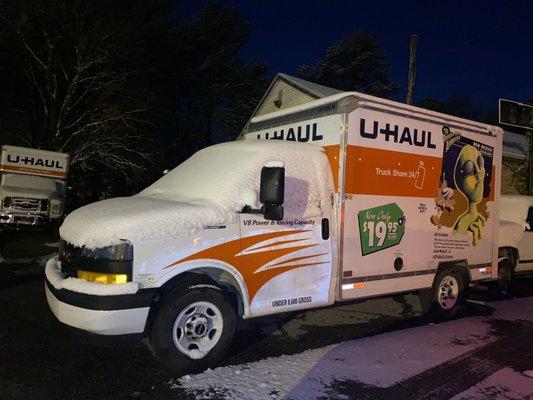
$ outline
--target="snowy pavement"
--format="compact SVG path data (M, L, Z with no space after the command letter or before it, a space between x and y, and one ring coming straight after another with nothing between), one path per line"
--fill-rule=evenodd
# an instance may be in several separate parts
M151 355L146 346L135 338L92 335L60 323L50 311L46 302L42 272L38 274L23 274L0 286L0 307L2 318L0 329L0 361L8 360L0 364L0 399L20 400L33 399L52 400L77 399L127 400L258 399L302 398L347 399L458 399L473 400L490 399L533 400L531 382L521 371L533 369L532 338L533 279L520 279L513 291L515 298L497 303L487 292L477 291L471 296L487 304L470 303L456 320L435 325L422 315L419 298L412 293L290 314L240 321L234 343L218 369L183 378L165 367ZM10 250L6 257L49 255L54 249L47 246L27 246L20 243L9 243L18 245L19 251ZM53 241L43 236L44 244Z
M522 371L533 369L533 350L530 342L533 337L533 298L516 299L489 303L494 310L489 316L478 316L434 324L429 324L370 337L348 341L291 355L272 357L255 362L222 367L199 374L185 376L172 382L172 388L183 389L197 398L268 399L363 398L367 399L390 398L408 398L477 399L533 399L533 379L523 375ZM502 356L502 350L511 354L511 359Z

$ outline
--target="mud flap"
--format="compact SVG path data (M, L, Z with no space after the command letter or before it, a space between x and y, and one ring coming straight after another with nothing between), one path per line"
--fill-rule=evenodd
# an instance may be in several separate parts
M426 314L429 312L432 305L433 299L433 289L431 288L427 288L429 289L424 289L420 290L418 294L420 301L422 314Z

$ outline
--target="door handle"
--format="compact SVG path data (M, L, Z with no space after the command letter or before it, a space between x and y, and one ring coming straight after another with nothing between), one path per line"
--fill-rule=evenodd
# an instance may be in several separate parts
M329 239L329 221L327 218L323 218L321 222L322 234L322 239L325 240Z

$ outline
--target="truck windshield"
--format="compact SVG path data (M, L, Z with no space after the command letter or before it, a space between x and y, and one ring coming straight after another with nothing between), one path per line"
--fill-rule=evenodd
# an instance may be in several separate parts
M61 180L38 176L19 174L2 173L1 186L4 188L8 187L12 188L29 189L40 190L38 191L56 192L63 196L65 189L65 182Z
M320 215L320 200L329 194L330 187L331 171L327 159L319 146L308 144L298 144L287 142L251 140L224 143L209 147L200 151L136 196L147 198L187 203L195 207L207 206L227 215L240 211L246 206L257 207L261 169L267 161L276 160L283 161L285 168L285 191L284 208L286 216L298 218Z
M261 152L259 146L241 146L233 142L206 148L198 152L161 178L153 184L138 194L138 196L189 203L208 202L217 203L230 201L239 196L241 191L247 188L258 187L258 176L262 163ZM257 179L257 186L254 184Z

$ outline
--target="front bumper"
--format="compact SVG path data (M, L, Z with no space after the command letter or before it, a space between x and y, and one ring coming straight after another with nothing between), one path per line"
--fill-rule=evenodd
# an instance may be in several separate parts
M156 289L141 289L132 294L105 295L82 293L62 288L58 289L52 284L48 276L45 279L46 297L51 310L58 320L68 325L100 335L118 335L140 333L144 331L150 308ZM95 290L101 289L104 284L85 282L85 288L94 285ZM54 259L48 262L56 262Z
M17 226L21 225L30 226L38 226L47 224L50 222L50 218L39 215L16 214L0 213L0 224L4 225Z

